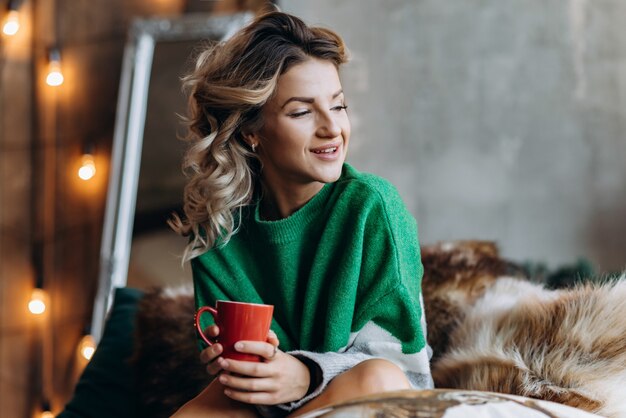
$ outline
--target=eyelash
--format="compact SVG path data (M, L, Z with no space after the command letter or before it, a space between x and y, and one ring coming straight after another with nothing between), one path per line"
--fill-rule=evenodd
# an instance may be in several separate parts
M295 118L297 118L305 115L311 113L310 109L305 111L303 111L289 114L288 116ZM336 106L331 108L331 110L341 111L342 110L347 110L348 106L346 105L339 105L341 106Z
M305 115L310 113L310 111L308 110L304 111L289 114L288 116L292 117L293 118L297 118Z

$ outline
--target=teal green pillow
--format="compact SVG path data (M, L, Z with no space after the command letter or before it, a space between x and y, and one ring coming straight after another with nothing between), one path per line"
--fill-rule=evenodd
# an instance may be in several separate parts
M77 384L72 398L57 418L135 418L137 408L137 396L133 372L128 362L133 353L133 339L135 315L137 311L139 302L143 296L143 292L139 290L130 288L119 288L115 290L114 301L102 338L91 360L86 367Z

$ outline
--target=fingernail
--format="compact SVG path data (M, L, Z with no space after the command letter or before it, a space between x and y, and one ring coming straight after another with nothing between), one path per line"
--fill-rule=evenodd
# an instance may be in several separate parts
M240 342L237 342L234 347L236 348L234 349L240 350L244 348L244 344Z
M219 364L222 368L226 368L228 367L228 363L225 359L221 358L219 360Z
M222 346L219 344L215 344L214 346L214 350L217 354L218 353L222 351Z
M232 392L230 390L226 389L224 391L225 395L230 396Z
M222 383L226 383L227 381L227 377L224 375L220 375L219 377L219 381Z

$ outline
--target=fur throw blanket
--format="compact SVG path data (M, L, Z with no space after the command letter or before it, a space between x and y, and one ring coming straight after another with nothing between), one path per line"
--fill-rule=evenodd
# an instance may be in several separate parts
M452 245L442 245L426 250L425 261L424 295L429 333L433 331L434 343L440 350L431 365L436 387L467 389L506 393L562 403L613 418L626 418L626 302L626 276L606 280L602 283L579 284L571 288L553 290L519 277L506 277L506 266L498 263L494 244L465 242ZM445 267L427 265L435 259L446 260Z
M211 380L200 361L193 320L195 312L193 289L189 288L158 288L147 292L140 302L136 316L135 337L135 351L131 361L136 377L137 387L139 395L137 416L159 418L170 417L178 408L198 394Z
M423 292L428 330L428 341L434 351L432 366L436 387L480 390L507 393L558 402L615 418L626 418L626 402L621 394L626 383L626 285L626 279L599 285L580 285L570 289L550 290L529 280L522 268L501 258L495 245L491 242L463 241L422 247L424 269ZM191 288L181 289L156 289L147 293L142 300L137 315L134 363L140 396L139 416L168 417L178 408L202 390L211 381L199 359L193 325L194 304Z

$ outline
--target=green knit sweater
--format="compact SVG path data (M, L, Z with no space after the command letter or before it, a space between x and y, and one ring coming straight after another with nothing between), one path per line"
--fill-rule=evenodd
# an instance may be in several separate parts
M388 355L393 359L406 355L421 353L420 365L407 363L401 367L429 377L420 289L423 270L420 258L416 222L404 205L397 191L390 183L373 175L360 173L345 163L340 180L326 185L304 206L287 218L276 221L260 221L258 204L243 211L240 229L225 246L215 248L192 260L196 302L198 306L214 305L216 300L233 300L275 305L273 328L280 341L280 348L285 351L302 350L315 353L344 352L358 339L356 335L369 324L374 339L384 339L383 344L376 346L361 338L362 352L399 351ZM430 386L423 378L418 386Z

